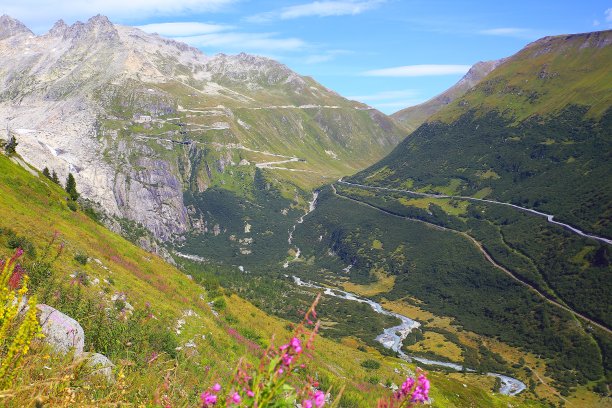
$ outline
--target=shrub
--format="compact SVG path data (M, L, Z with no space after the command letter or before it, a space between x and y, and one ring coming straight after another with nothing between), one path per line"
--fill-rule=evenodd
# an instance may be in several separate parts
M371 359L367 359L361 363L361 366L367 369L376 369L380 368L380 362Z
M82 265L86 265L88 261L88 257L86 254L78 253L74 256L75 261L76 261Z

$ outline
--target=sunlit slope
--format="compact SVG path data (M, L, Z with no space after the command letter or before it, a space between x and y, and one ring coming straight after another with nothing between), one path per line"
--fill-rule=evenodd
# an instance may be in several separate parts
M479 192L484 197L537 209L554 215L559 219L589 231L612 237L611 213L612 193L610 152L612 148L612 73L609 68L612 61L612 31L543 38L508 59L465 95L438 112L401 144L386 158L354 178L360 182L419 190L443 191L458 195L473 195ZM442 187L453 185L449 191Z
M31 243L36 255L31 250L25 260L27 266L36 257L44 256L46 244L56 235L49 257L54 257L57 244L63 243L63 252L52 266L54 276L70 285L83 285L85 275L88 283L81 290L106 299L112 305L111 296L119 294L137 310L148 308L158 320L167 324L168 335L175 338L178 345L174 378L171 393L189 406L197 406L200 391L214 381L229 377L238 358L251 352L253 344L266 345L272 334L281 340L289 335L286 321L271 317L235 295L223 295L223 289L205 288L160 258L137 247L88 218L82 211L73 212L66 206L66 195L62 189L31 169L27 170L0 154L0 255L5 256L13 253L9 246L9 230ZM398 360L381 356L376 350L360 348L358 341L339 343L320 338L317 343L311 374L318 376L321 382L338 390L346 383L344 406L371 406L378 397L389 391L370 379L374 377L399 383L406 368L414 368ZM449 378L441 374L432 374L434 406L453 406L480 405L505 407L509 402L523 407L521 400L491 394L488 390L494 382L488 377ZM164 377L159 375L160 367L150 363L148 368L132 369L135 354L127 343L125 355L114 362L128 374L129 388L118 396L109 395L117 402L138 404L152 400L156 389L164 385ZM381 367L373 370L362 367L361 362L373 358L381 362ZM82 319L86 332L86 349L91 347L86 319L96 317L91 315ZM85 265L77 261L76 254L86 255L89 260ZM43 283L38 290L45 292ZM461 386L466 380L470 387Z

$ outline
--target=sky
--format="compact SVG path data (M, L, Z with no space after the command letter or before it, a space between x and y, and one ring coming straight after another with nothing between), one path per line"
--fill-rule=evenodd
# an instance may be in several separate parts
M185 42L200 49L206 54L247 52L276 59L302 75L311 76L324 85L346 97L361 101L388 113L423 102L445 90L459 80L474 63L510 56L532 41L544 36L612 29L612 0L515 0L511 1L451 0L310 0L286 1L257 0L65 0L56 2L48 0L0 0L0 14L7 14L22 21L37 34L44 34L59 18L70 24L100 14L107 15L113 23L134 26Z

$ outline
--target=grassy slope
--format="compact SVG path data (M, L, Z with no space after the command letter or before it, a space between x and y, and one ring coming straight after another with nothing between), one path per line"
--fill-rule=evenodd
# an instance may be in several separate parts
M612 37L612 30L592 33L563 36L547 37L530 44L499 66L479 84L464 96L453 102L450 106L431 117L430 121L442 120L449 123L470 110L476 109L482 112L496 110L518 121L534 115L545 115L560 111L570 104L590 106L589 117L600 117L608 108L612 101L612 72L608 69L612 59L612 48L610 44Z
M30 403L39 390L58 405L70 405L73 398L84 403L84 398L99 397L99 401L116 402L150 403L152 396L164 383L162 371L172 372L172 384L166 392L181 405L191 405L197 402L197 392L217 378L227 378L234 363L246 350L244 338L227 336L227 328L235 328L240 332L251 329L265 340L274 332L281 338L287 336L286 322L266 315L247 302L234 295L227 298L227 306L221 313L220 318L215 318L206 302L210 294L179 271L155 256L133 245L87 218L82 212L72 212L66 207L64 191L41 176L37 177L0 155L0 227L11 227L18 235L25 235L40 251L56 230L65 246L64 253L54 265L57 275L65 279L77 269L84 271L91 277L102 279L112 277L112 291L126 292L128 301L138 309L149 301L156 316L173 320L179 318L187 308L195 311L197 316L185 317L186 323L178 339L181 344L195 337L198 352L194 357L180 352L176 364L152 365L140 370L131 369L130 354L126 348L126 358L115 362L128 375L126 380L106 391L90 390L92 385L64 387L39 381L41 375L53 377L66 368L67 361L42 356L36 347L23 372L23 381L34 382L34 387L18 388L17 397L9 405L18 406ZM368 383L366 379L375 376L397 382L402 378L392 370L402 365L399 361L382 357L372 350L368 353L357 350L357 345L349 342L344 344L318 339L316 358L311 365L321 377L338 386L344 383L348 385L345 402L347 406L362 406L371 404L377 396L386 392L382 387ZM493 395L485 390L492 385L488 379L474 381L467 389L458 381L441 374L432 374L434 406L506 406L510 402L519 404L521 400ZM373 373L365 371L359 364L368 357L382 360L383 365ZM75 253L84 253L93 259L98 259L108 269L104 269L94 260L83 266L72 260ZM0 255L10 255L10 250L2 246ZM202 370L204 365L212 367L213 375ZM40 366L45 363L52 367L48 373ZM90 286L92 292L98 292L96 286ZM200 340L200 334L207 336Z
M381 177L377 183L396 186L411 180L414 189L438 190L454 179L461 180L460 185L451 193L466 195L476 194L483 189L490 189L489 198L540 209L581 228L605 235L612 234L612 227L609 222L612 196L609 179L611 168L609 160L612 95L612 74L608 68L612 60L612 31L566 36L548 37L531 44L515 55L509 58L469 92L433 116L383 160L357 176L361 181L376 182L370 177ZM389 174L374 174L386 168Z

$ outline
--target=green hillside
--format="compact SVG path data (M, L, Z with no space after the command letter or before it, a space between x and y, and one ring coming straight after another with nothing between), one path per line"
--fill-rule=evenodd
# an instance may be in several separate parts
M384 159L367 170L358 174L353 180L389 186L408 186L413 190L443 191L443 187L453 183L452 194L470 196L480 192L490 199L517 204L553 214L559 219L586 230L612 237L611 211L612 191L609 175L612 171L610 156L612 149L612 74L608 68L612 62L611 31L546 38L531 44L515 55L509 58L469 92L435 115Z
M112 384L88 379L87 372L70 363L70 356L62 357L37 342L17 375L16 386L0 393L3 406L27 406L37 401L52 406L127 404L153 406L198 406L200 392L215 381L227 381L237 360L244 355L254 357L251 349L265 347L273 333L283 339L289 335L286 321L270 317L241 298L222 289L207 274L202 286L198 282L197 269L192 279L157 257L135 246L98 224L79 210L68 209L65 191L39 173L16 164L4 155L0 155L0 254L7 258L17 246L23 247L26 253L23 263L32 278L31 287L40 300L79 320L85 331L85 349L105 353L115 364L118 381ZM369 406L388 391L371 378L398 383L408 365L399 360L383 356L373 349L353 340L340 343L318 338L314 359L309 365L309 374L317 377L325 387L346 385L342 406ZM517 406L538 406L519 399L491 394L488 390L494 382L488 377L437 374L432 372L434 406L506 406L510 401ZM376 369L366 369L360 363L374 358L382 364ZM303 292L305 303L313 300L314 292Z
M612 78L608 67L612 64L612 31L545 38L507 59L468 92L437 112L380 162L349 178L321 192L317 208L296 231L296 244L301 248L303 261L290 272L370 297L425 321L422 331L404 341L404 350L517 375L517 370L526 370L531 394L557 403L563 398L580 406L599 406L607 402L593 392L606 395L612 371L610 328L612 324L610 247L604 239L612 237L612 160ZM604 238L600 240L583 237L537 216L506 205L468 200L466 196L512 204L554 215L555 219Z

